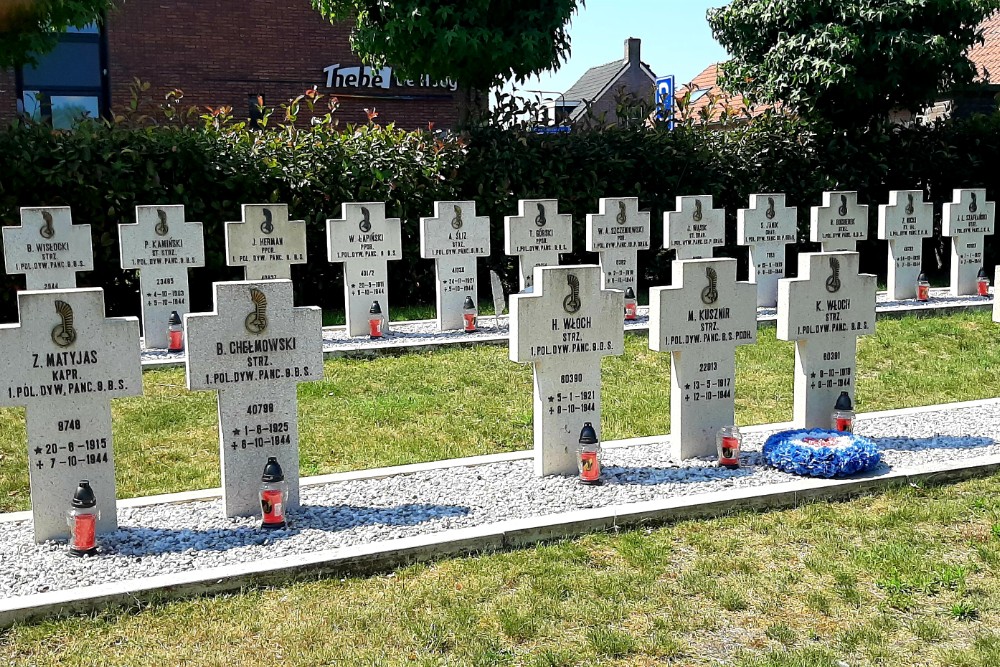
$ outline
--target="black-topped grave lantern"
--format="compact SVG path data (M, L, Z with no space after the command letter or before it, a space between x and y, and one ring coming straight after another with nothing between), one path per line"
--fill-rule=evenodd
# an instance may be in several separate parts
M81 480L74 494L71 504L71 508L67 513L67 522L70 528L69 553L73 556L91 556L97 554L96 536L97 522L100 517L100 512L97 506L97 500L88 480Z
M832 423L834 430L849 433L853 433L855 413L851 399L847 391L842 391L836 401L832 417Z

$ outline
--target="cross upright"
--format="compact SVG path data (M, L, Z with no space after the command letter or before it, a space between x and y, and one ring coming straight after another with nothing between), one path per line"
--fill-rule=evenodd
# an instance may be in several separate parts
M558 213L558 199L529 199L519 201L518 215L504 217L505 241L505 254L518 257L521 291L532 286L534 267L539 266L555 266L559 264L559 254L572 252L572 215Z
M100 517L96 528L100 533L117 530L116 492L110 399L142 394L138 320L134 317L105 318L103 289L97 288L56 291L24 291L17 293L20 323L0 325L0 348L7 352L0 356L0 406L26 406L27 455L35 542L69 536L66 514L79 480L88 479L96 495Z
M650 212L639 211L638 197L624 198L600 198L599 203L599 213L586 215L586 251L599 253L604 288L625 290L630 287L638 294L637 251L650 249Z
M933 203L923 201L923 191L889 191L889 204L878 206L878 238L889 241L889 258L887 280L887 291L892 299L912 299L917 297L916 283L921 271L923 238L931 235L933 231Z
M739 209L737 213L737 244L748 246L750 263L749 280L757 285L756 305L762 307L774 307L777 303L778 280L784 276L786 245L795 242L797 237L797 208L785 206L785 194L750 194L748 209Z
M625 297L621 291L601 289L601 268L595 265L539 267L534 268L533 293L511 295L509 356L512 361L532 364L534 380L533 425L536 475L572 475L577 473L576 449L584 422L591 422L599 436L601 416L601 359L606 356L623 354L622 315Z
M168 324L170 315L175 311L182 316L190 311L188 276L188 269L205 265L205 255L202 222L185 222L184 205L136 206L136 223L118 225L121 268L126 269L138 269L142 302L142 326L144 345L147 349L161 349L168 347Z
M995 297L994 300L992 312L992 318L994 322L1000 323L1000 299ZM998 285L1000 280L1000 266L995 267L994 286Z
M671 454L674 461L713 455L716 450L716 434L721 427L735 425L735 351L737 346L756 343L757 325L755 302L756 287L752 283L736 281L737 260L726 258L673 261L671 286L650 289L650 325L649 346L652 350L671 353Z
M228 266L245 266L245 280L291 279L291 265L307 263L305 221L289 221L288 206L284 204L243 204L242 209L242 221L226 222L226 253Z
M977 277L979 270L983 268L985 236L995 234L995 202L986 201L986 189L954 189L952 202L943 204L942 217L942 235L951 237L951 278L950 293L955 296L977 294Z
M868 205L858 204L858 193L854 191L829 191L823 193L821 206L811 208L810 241L821 243L822 252L843 251L855 251L858 241L868 240Z
M342 203L342 217L338 219L328 219L326 225L328 261L343 263L346 312L346 329L350 336L366 335L369 331L369 311L373 302L378 300L384 321L383 331L388 329L390 319L389 315L387 262L401 259L401 226L399 218L386 218L385 202Z
M777 328L777 339L795 342L794 421L797 428L831 428L831 414L841 391L847 391L853 402L855 393L857 337L875 332L875 310L876 276L869 274L859 274L859 254L851 252L801 254L799 260L799 278L780 280Z
M725 245L725 209L712 209L713 199L711 195L699 195L697 196L677 196L676 201L676 211L664 212L664 249L675 249L675 259L712 258L713 248Z
M461 329L464 325L463 308L466 297L471 297L474 304L478 304L477 258L490 255L490 219L485 216L475 216L475 201L434 202L434 217L420 219L420 247L421 257L435 260L437 307L437 325L439 330Z
M92 271L94 267L92 242L90 225L73 225L70 207L21 207L21 225L1 228L4 247L5 270L9 274L26 274L26 290L61 289L71 289L77 286L77 272Z
M318 307L293 307L292 281L288 280L227 282L214 284L215 312L187 314L184 321L188 350L187 385L190 390L217 390L218 416L224 511L227 517L255 515L260 512L258 493L262 472L269 456L277 457L289 487L288 507L293 508L299 504L299 473L297 383L319 380L323 375L321 312Z

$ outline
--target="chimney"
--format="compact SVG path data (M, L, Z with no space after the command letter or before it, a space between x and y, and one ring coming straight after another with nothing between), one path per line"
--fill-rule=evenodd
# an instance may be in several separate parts
M640 61L640 51L641 39L629 37L625 42L625 54L624 63L638 65Z

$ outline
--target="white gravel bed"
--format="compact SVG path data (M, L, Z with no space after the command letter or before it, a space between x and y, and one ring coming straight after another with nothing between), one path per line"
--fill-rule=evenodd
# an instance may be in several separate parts
M509 316L503 314L498 321L492 316L483 316L480 320L480 330L474 333L466 333L462 331L438 332L435 320L400 321L391 323L391 331L380 339L348 336L343 326L325 327L323 331L323 352L371 350L393 348L447 345L506 341L509 335ZM918 308L949 308L992 303L992 296L986 297L971 296L951 297L946 288L935 288L930 291L931 300L925 304L910 300L889 300L885 291L877 293L876 308L878 312L895 312ZM142 362L186 362L186 353L171 353L163 349L142 349ZM626 331L649 329L648 306L639 306L636 320L623 323ZM758 319L775 319L777 309L759 307L757 311Z
M309 486L302 489L302 506L290 514L290 528L278 531L259 531L257 519L224 519L220 499L119 509L120 530L101 539L101 555L84 559L69 557L64 543L33 544L30 521L3 523L4 539L0 545L0 597L17 596L255 561L554 513L792 481L800 478L759 465L759 449L770 431L746 434L742 468L733 470L717 467L713 459L670 460L664 442L608 448L603 455L605 485L596 487L579 485L573 477L535 478L530 459ZM933 409L913 415L859 418L856 431L877 441L882 453L885 468L1000 454L1000 402L972 407Z

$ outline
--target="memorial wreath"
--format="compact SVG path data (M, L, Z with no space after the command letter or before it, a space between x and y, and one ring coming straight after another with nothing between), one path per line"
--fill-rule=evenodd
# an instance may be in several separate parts
M871 439L844 432L820 429L800 429L775 433L766 440L762 450L763 459L766 464L786 472L800 475L827 478L850 475L870 470L878 466L881 460L877 447Z

